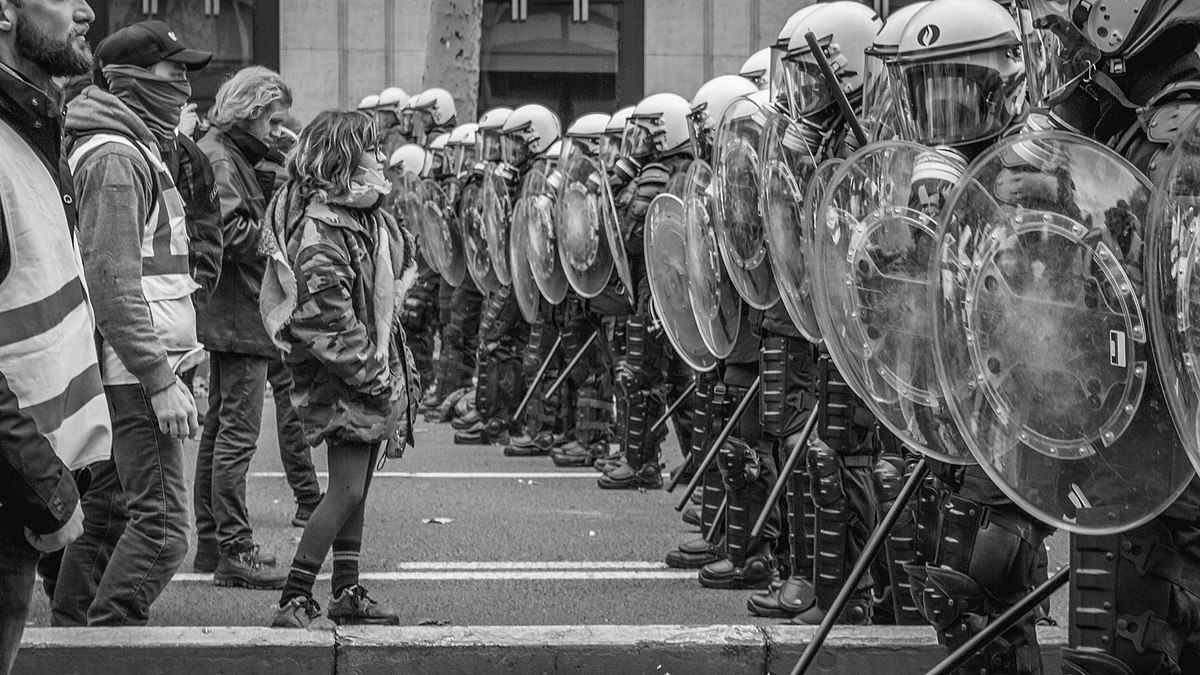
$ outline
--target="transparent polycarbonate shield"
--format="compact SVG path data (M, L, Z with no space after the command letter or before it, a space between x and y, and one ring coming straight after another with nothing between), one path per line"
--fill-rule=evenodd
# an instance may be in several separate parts
M744 301L757 309L767 309L779 301L779 293L771 267L760 205L760 172L759 147L767 112L751 99L743 97L732 102L722 116L715 134L712 165L714 206L712 216L724 262L731 280Z
M813 312L811 290L803 241L809 236L803 216L805 189L817 168L814 159L795 131L793 122L781 114L768 119L760 144L760 154L762 158L760 202L769 257L782 300L795 326L809 341L820 342L820 329Z
M701 336L710 353L720 360L729 356L735 346L741 322L742 300L733 286L722 262L716 235L710 218L712 170L704 160L696 160L690 166L686 175L683 198L689 296Z
M704 372L712 370L717 362L701 336L688 291L687 244L684 223L684 203L674 195L664 193L657 196L651 203L646 216L645 237L646 259L653 262L647 266L648 280L659 318L670 341L682 359L693 369Z
M435 182L430 182L427 186L431 200L425 205L426 217L439 223L438 228L440 236L444 238L446 258L440 271L442 276L451 286L458 287L463 283L467 274L461 227L453 207L454 202L451 196L451 191L445 190ZM457 186L451 183L446 186L456 191Z
M816 210L811 273L815 312L825 344L839 370L880 421L912 448L943 462L966 464L973 460L941 396L932 357L933 352L928 279L937 208L922 201L926 190L941 194L951 187L958 172L948 170L941 154L916 144L891 141L868 145L847 159L831 177L821 204Z
M506 182L495 167L490 167L484 177L480 195L480 210L489 257L496 277L503 286L511 283L511 271L508 258L508 241L510 234L512 203Z
M1200 323L1200 116L1193 116L1178 132L1165 160L1161 160L1162 174L1156 174L1155 187L1146 229L1147 306L1156 365L1178 432L1194 466L1200 471Z
M522 197L517 201L512 214L513 225L508 243L509 247L507 253L511 275L512 293L517 302L522 315L529 324L537 322L541 295L534 279L528 258L529 243L528 228L524 226L529 217L531 202L529 197Z
M603 196L601 218L610 252L614 265L614 269L625 291L625 295L631 305L635 304L634 295L636 288L634 284L626 250L625 240L615 205L615 200L608 182L604 181L600 187Z
M807 261L815 261L814 241L817 233L816 220L816 214L827 192L827 188L837 170L844 164L844 160L840 158L829 158L819 164L809 181L804 191L801 219L802 223L801 238L800 242L803 255ZM810 279L809 294L813 292Z
M607 286L614 266L611 249L606 240L605 227L601 221L609 216L610 209L604 202L606 194L602 187L608 181L603 168L596 160L582 153L571 153L562 168L563 180L557 195L554 224L557 237L559 259L568 284L583 298L594 298Z
M485 293L494 291L503 287L493 270L487 244L480 207L481 184L472 181L465 186L460 204L460 224L463 236L463 249L467 270L479 290Z
M418 176L408 172L403 172L393 187L396 193L394 197L397 211L404 226L418 238L418 250L420 254L433 269L441 272L441 259L435 250L436 242L430 243L430 230L424 209L424 203L428 198L426 187Z
M530 200L525 224L528 240L528 259L536 284L542 295L550 304L557 305L563 302L568 290L568 282L560 260L554 217L556 209L555 202L556 195L547 179L530 185Z
M431 260L431 266L440 273L444 274L451 261L452 255L452 246L451 233L446 219L443 214L444 194L435 181L427 179L421 182L422 200L419 205L422 228L422 250Z
M943 209L931 274L937 375L952 414L972 452L993 480L1018 504L1048 524L1081 533L1114 533L1133 527L1162 512L1196 475L1173 425L1167 401L1151 360L1146 312L1140 300L1144 291L1149 181L1130 164L1104 146L1074 134L1050 131L1025 134L1000 142L979 157L950 194Z

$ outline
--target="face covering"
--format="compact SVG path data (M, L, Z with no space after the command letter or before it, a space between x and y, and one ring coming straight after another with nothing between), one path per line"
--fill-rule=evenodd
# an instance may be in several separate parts
M148 127L155 136L161 139L171 139L179 122L182 107L190 98L192 92L190 82L185 79L179 80L163 78L142 67L123 65L111 65L103 68L103 72L109 84L109 90L128 106Z
M360 166L351 179L349 192L333 201L352 208L365 209L372 209L378 206L384 197L391 192L392 186L380 170L376 169L366 170Z

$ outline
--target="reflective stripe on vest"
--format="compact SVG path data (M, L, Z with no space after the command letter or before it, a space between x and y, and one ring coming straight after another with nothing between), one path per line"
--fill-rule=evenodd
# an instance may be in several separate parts
M111 429L98 366L94 340L94 323L86 297L78 250L70 234L56 184L34 150L6 123L0 120L0 206L10 250L10 271L0 283L0 371L17 399L21 414L28 415L68 469L76 470L111 456Z
M141 251L143 262L142 287L147 300L166 300L187 297L199 287L191 277L188 263L189 241L187 234L184 203L165 164L160 158L158 149L117 134L97 134L88 137L73 150L69 159L70 171L75 172L78 166L87 156L106 143L119 143L135 149L150 162L158 185L158 198L146 220L155 227L146 227L143 232Z

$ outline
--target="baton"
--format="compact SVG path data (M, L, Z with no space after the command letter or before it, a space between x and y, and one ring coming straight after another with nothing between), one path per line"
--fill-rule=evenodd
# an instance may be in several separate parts
M702 479L704 473L708 470L724 443L728 440L741 417L746 411L757 394L761 384L761 374L753 382L746 392L732 415L715 440L705 457L695 471L680 501L675 507L675 511L682 511Z
M865 146L869 141L858 119L845 94L840 87L840 83L816 37L810 30L804 37L813 54L814 58L821 70L827 85L833 93L836 102L851 131L857 140L859 147Z
M523 413L529 404L538 384L543 380L550 364L555 357L562 344L562 338L560 334L556 339L530 385L524 397L517 408L512 417L514 420L519 418Z
M684 390L679 397L668 406L663 414L654 424L651 429L651 434L657 432L678 409L686 400L690 395L696 391L697 383L693 380ZM690 461L690 454L687 459Z
M574 368L583 357L589 348L594 344L598 337L598 331L593 331L589 337L567 365L560 375L542 396L542 401L549 401L566 380Z
M784 489L791 474L795 469L815 426L817 419L817 410L815 406L800 434L779 474L762 511L751 530L750 536L752 540L759 537L772 510L772 506L777 503Z
M858 584L874 561L886 538L928 473L929 467L926 458L922 457L914 467L892 506L872 533L833 602L827 610L817 631L806 647L795 667L791 670L791 675L801 675L807 671L846 605L857 588Z

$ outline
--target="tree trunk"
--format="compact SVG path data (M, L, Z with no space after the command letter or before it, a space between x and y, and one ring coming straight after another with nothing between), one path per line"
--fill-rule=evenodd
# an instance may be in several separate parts
M427 52L422 84L423 88L441 87L450 92L455 100L459 124L477 120L478 93L479 89L481 28L483 0L433 0L430 8L431 16L427 47Z

